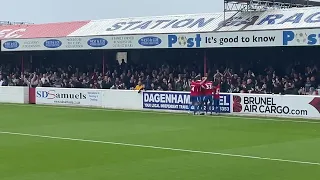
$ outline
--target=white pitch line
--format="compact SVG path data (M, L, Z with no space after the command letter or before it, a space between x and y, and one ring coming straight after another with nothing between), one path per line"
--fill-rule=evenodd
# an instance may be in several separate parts
M6 105L16 106L27 107L50 108L61 109L70 109L81 110L96 111L123 112L132 112L144 114L166 114L175 115L188 116L188 114L187 113L173 112L166 112L142 110L132 110L114 109L110 109L104 108L106 109L100 108L84 107L64 106L43 105L19 104L3 104ZM226 115L210 116L196 116L199 117L207 117L218 118L235 119L256 120L261 121L286 122L297 123L316 124L320 124L320 121L315 119L313 120L295 120L287 119L282 117L276 118L258 117L242 115L244 116L231 116L227 114Z
M83 142L95 143L106 144L116 145L125 146L136 147L154 149L166 150L173 151L186 152L193 153L206 154L224 156L233 157L244 158L262 160L274 161L281 162L285 162L299 164L315 165L320 166L320 162L313 162L303 161L293 160L283 159L273 158L254 156L244 155L234 154L224 153L214 152L195 150L184 149L174 148L155 146L124 143L107 141L91 140L85 139L71 138L52 136L41 135L22 133L12 132L0 131L0 134L4 134L13 135L23 136L34 137L51 139L62 140L74 141Z

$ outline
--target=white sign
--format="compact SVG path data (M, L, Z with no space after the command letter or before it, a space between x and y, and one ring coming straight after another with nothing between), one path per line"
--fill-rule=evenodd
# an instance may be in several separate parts
M26 51L49 50L78 50L101 49L136 49L159 48L204 48L227 47L251 47L274 46L282 46L282 31L257 31L255 32L227 32L188 34L177 34L145 35L102 36L88 37L70 37L51 39L42 38L38 39L22 39L2 40L2 51Z
M239 113L244 114L258 115L269 116L291 117L312 118L320 118L320 97L310 96L305 96L283 95L265 95L243 94L233 94L233 113L235 114Z
M0 89L0 103L21 103L19 104L29 103L29 88L27 87L19 87L5 86L1 86Z
M168 16L144 17L136 17L99 20L92 21L70 34L69 36L89 36L112 35L144 34L157 34L180 33L193 33L216 32L236 31L267 30L293 29L310 28L319 28L320 9L317 7L312 7L308 8L276 9L270 9L266 11L246 12L237 13L233 12L221 13L191 14Z
M103 90L87 89L77 89L53 88L49 88L39 87L41 88L36 88L36 104L48 104L53 105L74 106L83 106L100 107L102 106L103 92Z
M173 35L175 34L168 35L168 48L207 48L230 47L254 47L277 46L282 46L282 31L253 31L251 32L219 32L213 33L191 34L181 34Z
M253 31L251 32L246 32L220 33L222 32L215 33L205 34L205 38L203 40L203 47L209 48L212 47L265 47L269 46L273 47L278 46L282 46L282 31Z
M162 34L171 33L208 32L212 32L224 19L223 13L209 13L207 14L196 14L167 16L147 17L120 18L116 19L95 20L90 22L69 35L70 36L89 36L112 35L142 34ZM230 18L234 13L226 13L226 18Z
M167 48L167 35L150 36L134 35L125 35L123 36L116 36L82 37L75 37L53 38L25 39L19 39L3 40L1 43L1 51L27 51L50 50L78 50L101 49L132 49L155 48Z

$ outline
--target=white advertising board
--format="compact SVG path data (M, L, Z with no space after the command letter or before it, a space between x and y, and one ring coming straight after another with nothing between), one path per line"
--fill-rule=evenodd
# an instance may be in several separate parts
M114 109L137 110L162 111L169 112L188 112L189 103L188 92L174 92L148 91L141 93L130 90L106 90L84 89L43 88L36 88L36 104L43 104L67 106L83 106L100 107ZM220 113L230 113L234 115L247 115L254 116L277 117L300 118L305 118L320 119L320 96L307 96L285 95L270 95L248 94L222 94L220 101Z
M272 46L270 47L278 46L282 46L283 42L282 41L282 37L283 31L252 31L250 32L218 32L212 33L190 34L172 34L168 35L168 48L208 48L231 47L263 47Z
M103 90L87 89L78 89L72 88L74 89L56 88L52 88L38 87L40 88L36 88L36 104L47 104L51 105L72 106L81 106L98 107L102 107L103 95L104 94Z
M243 94L233 94L233 112L235 115L240 114L255 115L264 116L271 117L269 116L284 117L291 117L312 118L320 118L320 96L317 97L313 96L305 96L283 95L265 95Z
M254 47L277 46L282 46L283 44L282 31L254 31L250 32L227 32L205 33L177 34L140 35L129 35L107 36L81 37L48 38L30 39L21 39L3 40L1 43L1 51L29 51L52 50L78 50L101 49L132 49L171 48L205 48L228 47Z
M29 103L29 88L27 87L19 87L5 86L1 86L0 89L0 102L3 103L18 103L20 104Z
M138 93L138 91L134 90L113 90L109 89L111 90L102 90L104 91L103 106L104 108L113 109L132 110L143 110L142 103L142 93Z
M1 49L3 51L25 51L54 50L78 50L101 49L132 49L155 48L167 48L167 41L166 35L159 35L155 36L147 35L124 35L122 36L105 36L83 37L75 37L53 38L49 38L27 39L20 39L4 40L0 43L2 44Z

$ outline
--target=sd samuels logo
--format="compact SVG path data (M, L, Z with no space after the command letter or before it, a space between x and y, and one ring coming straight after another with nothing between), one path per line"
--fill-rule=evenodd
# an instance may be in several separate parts
M307 116L308 112L308 110L304 109L295 109L291 107L295 107L296 104L292 104L288 103L288 104L283 103L281 97L277 96L274 97L270 96L261 96L257 95L257 96L244 95L242 96L233 96L233 112L245 113L256 114L272 114L279 115L283 114L294 115L300 115ZM313 100L310 104L314 107L320 112L320 97L319 100Z

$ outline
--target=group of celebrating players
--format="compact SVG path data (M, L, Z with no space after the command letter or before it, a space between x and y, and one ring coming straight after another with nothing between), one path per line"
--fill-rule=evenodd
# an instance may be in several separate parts
M201 115L208 114L209 111L211 115L212 115L214 111L217 115L218 114L220 113L220 108L219 104L220 100L220 85L219 81L214 81L216 82L210 81L206 78L208 77L203 77L201 81L201 75L199 75L193 79L191 83L191 87L190 98L191 99L190 112L194 111L193 112L194 115L199 114Z

